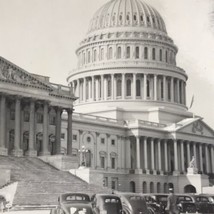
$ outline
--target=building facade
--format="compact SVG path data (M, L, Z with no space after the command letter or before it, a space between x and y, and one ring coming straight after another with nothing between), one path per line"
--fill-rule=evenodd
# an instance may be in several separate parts
M48 77L31 74L12 63L1 57L0 58L0 155L12 155L20 157L27 156L31 157L61 154L61 129L62 113L64 112L68 118L67 129L69 130L66 145L66 154L72 154L72 122L73 102L75 99L70 87L50 83Z
M176 65L176 56L178 49L167 33L163 19L156 9L139 0L113 0L103 5L95 14L91 20L89 30L76 52L78 59L78 68L70 72L67 80L73 88L75 96L79 98L75 102L75 112L73 116L73 155L84 155L84 162L92 171L102 174L105 186L125 191L148 192L167 192L169 184L179 192L188 192L191 188L200 193L203 186L209 185L208 177L212 178L214 171L214 131L204 123L202 118L193 115L186 106L186 91L187 73ZM199 174L188 175L187 169L194 155ZM62 128L63 137L66 142L66 129ZM81 151L82 145L85 150Z

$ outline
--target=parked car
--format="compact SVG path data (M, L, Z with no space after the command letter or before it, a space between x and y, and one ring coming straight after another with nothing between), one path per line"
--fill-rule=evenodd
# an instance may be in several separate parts
M97 214L122 214L123 212L122 204L120 199L121 198L116 195L112 194L96 194L91 197L91 201L94 213Z
M164 206L160 203L157 202L152 195L144 195L147 205L147 206L151 213L156 214L164 214L165 212L165 206Z
M177 201L178 207L180 211L180 212L185 213L195 213L197 209L196 208L195 200L194 199L191 195L183 194L179 194L175 196L177 196Z
M167 202L168 194L160 193L152 193L148 194L143 194L143 195L146 199L147 205L152 207L156 207L157 211L157 212L162 213L166 213L165 209L167 205ZM154 210L153 213L155 213Z
M120 193L119 195L122 203L123 209L125 214L151 214L152 212L148 209L145 198L144 198L142 194L134 193Z
M196 207L197 212L202 213L213 213L213 203L208 195L194 195L191 197L193 197L195 201Z
M52 214L93 214L93 212L91 204L89 195L81 193L67 193L59 196L58 200L58 204L57 208L52 210L51 213Z

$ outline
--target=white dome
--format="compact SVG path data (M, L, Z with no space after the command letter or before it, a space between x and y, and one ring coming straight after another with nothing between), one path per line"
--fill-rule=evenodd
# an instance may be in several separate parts
M90 22L89 33L98 30L107 28L118 27L142 27L142 29L146 28L150 28L161 31L166 33L166 29L165 24L162 18L158 12L154 8L139 0L111 0L111 1L102 6L95 14Z

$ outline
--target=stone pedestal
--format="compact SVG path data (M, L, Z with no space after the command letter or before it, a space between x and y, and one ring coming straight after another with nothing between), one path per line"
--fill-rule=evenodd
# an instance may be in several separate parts
M135 169L135 174L142 174L142 169Z
M0 155L4 156L8 156L8 149L6 148L0 148Z
M150 174L150 170L146 169L146 174L149 175Z
M50 156L50 152L46 151L47 152L41 152L40 151L39 156Z
M12 150L11 155L17 157L23 157L23 150L19 149L15 149L17 150Z
M180 175L180 171L173 171L173 175L176 176Z
M31 157L37 157L37 151L35 150L28 150L25 154L26 156Z
M187 174L189 175L190 173L190 175L194 174L198 174L198 170L199 169L190 167L188 168L187 169Z

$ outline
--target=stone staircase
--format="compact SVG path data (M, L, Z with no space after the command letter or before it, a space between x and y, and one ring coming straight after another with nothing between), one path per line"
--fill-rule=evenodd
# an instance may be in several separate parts
M13 205L16 206L32 206L57 205L57 200L59 195L63 193L70 192L81 192L91 194L95 193L99 193L110 192L110 190L94 185L89 185L84 181L73 175L67 172L60 171L48 164L37 158L29 158L25 157L21 158L0 156L0 165L5 167L11 169L11 182L18 182L17 190L14 198Z

